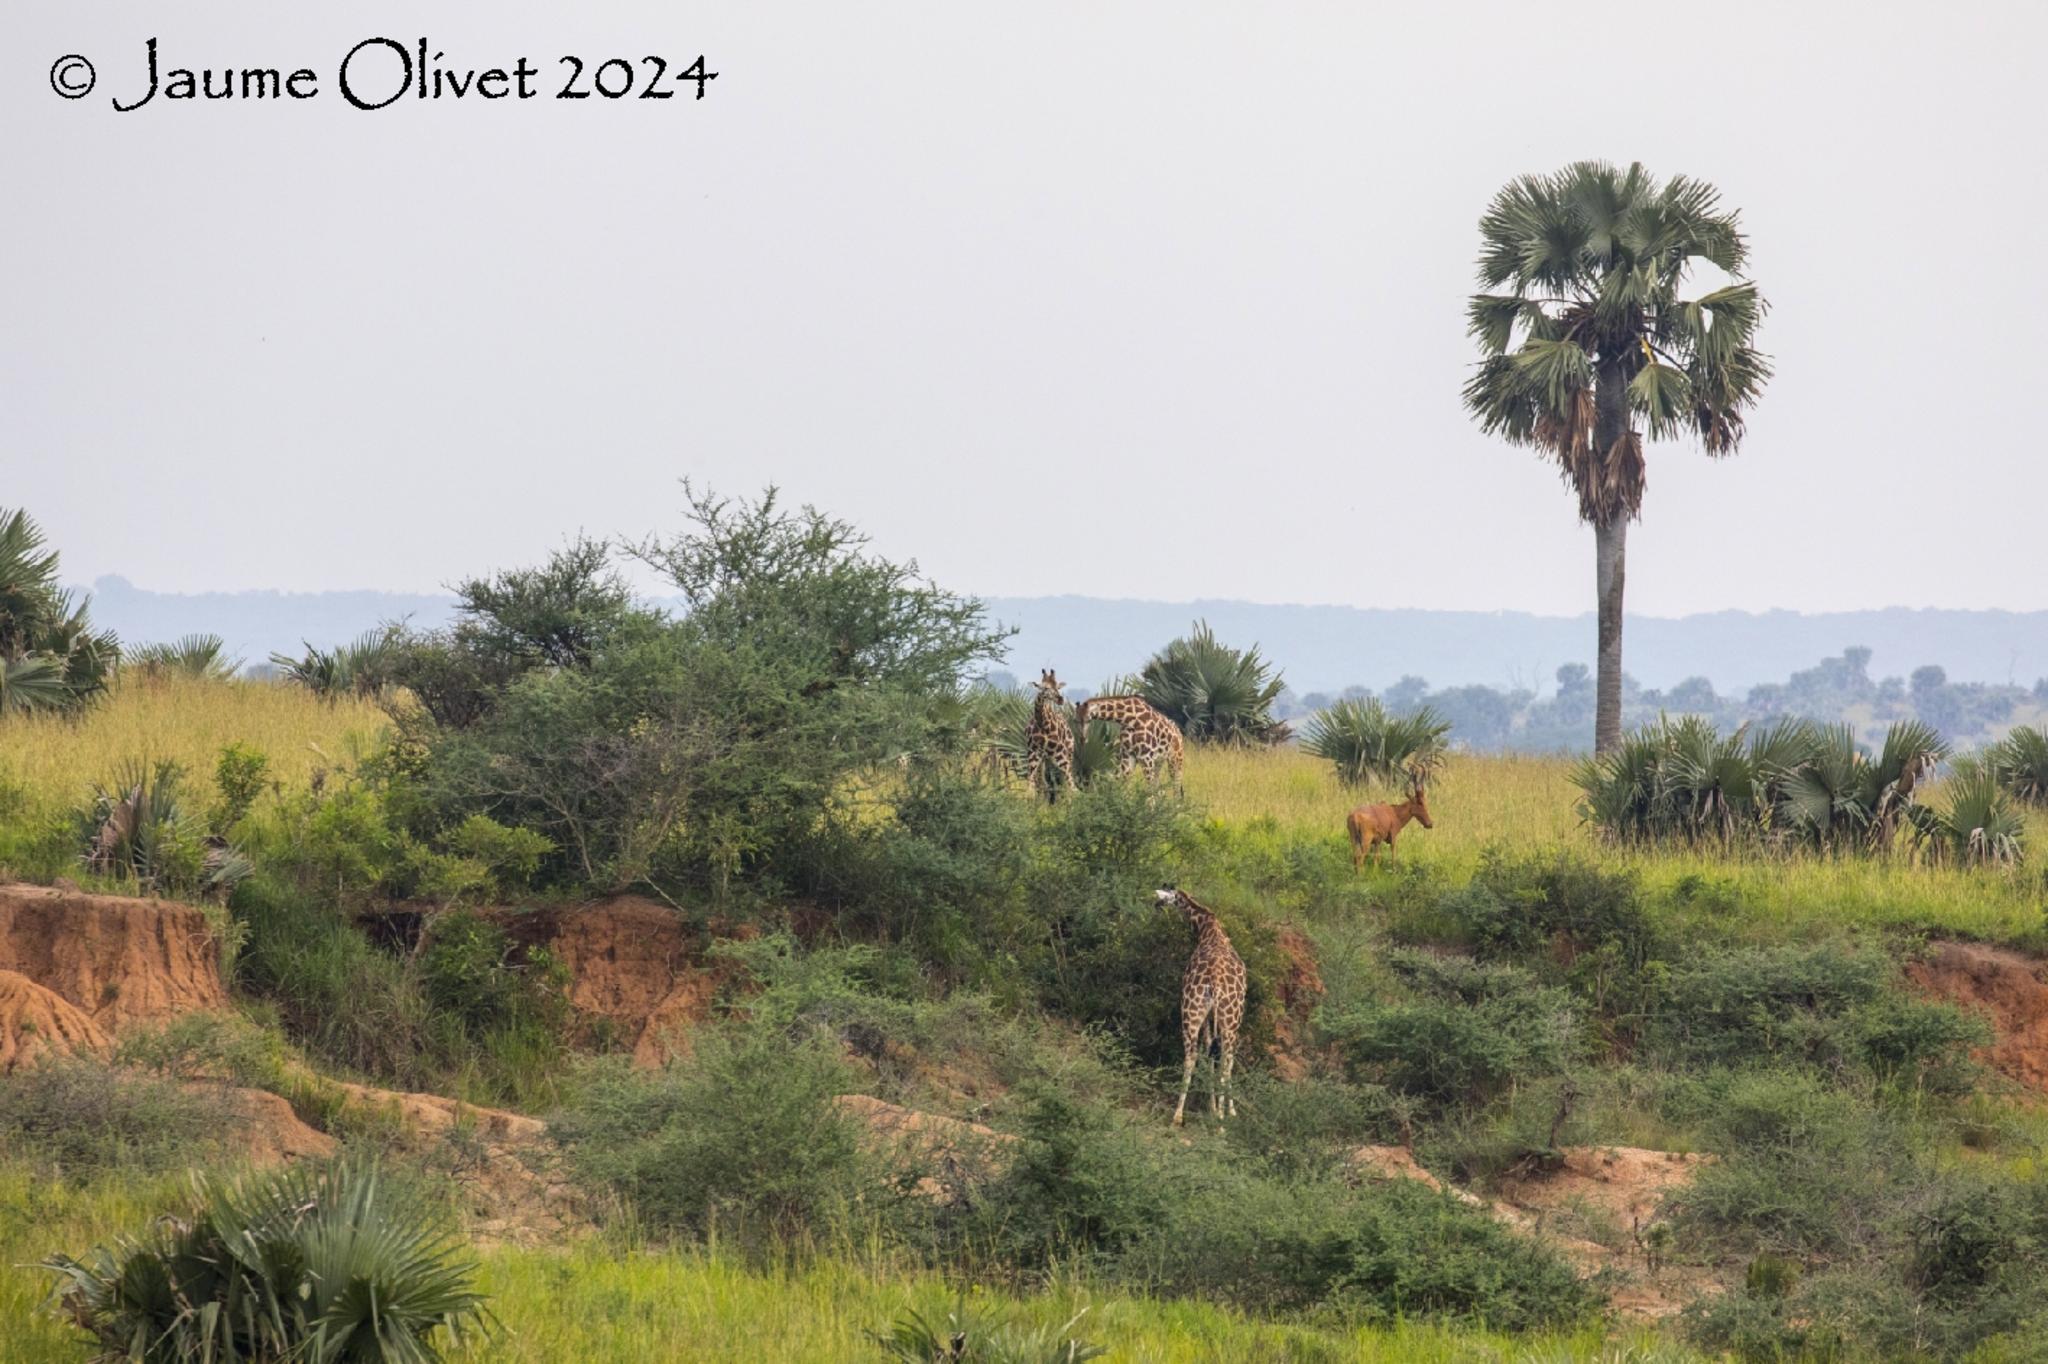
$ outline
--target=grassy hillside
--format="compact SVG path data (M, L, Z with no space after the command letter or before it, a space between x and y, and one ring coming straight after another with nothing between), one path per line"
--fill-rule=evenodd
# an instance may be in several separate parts
M795 844L804 879L678 888L687 918L767 935L739 952L730 1020L706 1023L696 1052L653 1078L580 1057L541 977L479 930L482 958L380 948L339 912L499 895L516 906L566 897L495 868L482 881L443 880L471 846L405 830L420 787L392 779L383 712L267 684L132 683L74 719L9 719L0 751L0 860L31 876L78 875L74 817L91 785L145 754L181 763L195 804L212 803L219 750L240 743L267 757L266 789L229 830L258 868L231 900L244 1028L299 1063L392 1086L463 1093L553 1116L571 1173L619 1214L594 1235L540 1248L487 1248L481 1274L507 1333L466 1359L876 1359L867 1335L908 1308L941 1315L958 1292L1029 1323L1052 1325L1091 1305L1081 1332L1122 1360L1516 1360L1891 1356L1908 1345L1952 1359L2018 1360L2034 1323L2007 1273L2035 1276L2048 1205L2048 1127L2030 1098L1966 1056L1984 1037L1964 1015L1916 1000L1899 971L1932 936L2042 947L2044 882L2039 866L1976 871L1893 859L1610 849L1581 827L1565 762L1456 756L1430 790L1435 829L1405 831L1394 867L1353 874L1341 821L1358 796L1297 750L1192 750L1185 804L1107 785L1050 809L952 768L869 767ZM1666 1208L1670 1293L1703 1291L1724 1307L1654 1327L1589 1317L1550 1261L1532 1262L1462 1207L1358 1186L1332 1154L1359 1143L1404 1143L1436 1174L1489 1195L1570 1146L1608 1143L1717 1156L1698 1194ZM47 1280L27 1265L134 1229L183 1198L180 1170L131 1150L60 1165L29 1126L0 1153L0 1333L11 1361L82 1360L75 1333L31 1311ZM1197 1113L1184 1143L1163 1126L1179 1078L1174 1008L1185 926L1146 916L1144 887L1172 878L1217 906L1254 975L1242 1117L1220 1134ZM991 1125L1022 1143L1024 1173L996 1178L970 1217L878 1195L889 1181L853 1150L821 1102L848 1090ZM1643 1232L1579 1210L1558 1224L1639 1266ZM1325 993L1296 1008L1283 995L1301 953L1308 944ZM1973 1246L1960 1269L1930 1255L1930 1225ZM412 1161L372 1129L340 1126L346 1144ZM704 1207L742 1208L756 1230L730 1240ZM1280 1084L1267 1044L1282 1043L1300 1080ZM755 1166L796 1171L771 1192L751 1185ZM1522 1330L1488 1330L1513 1301ZM1391 1265L1441 1276L1403 1285Z

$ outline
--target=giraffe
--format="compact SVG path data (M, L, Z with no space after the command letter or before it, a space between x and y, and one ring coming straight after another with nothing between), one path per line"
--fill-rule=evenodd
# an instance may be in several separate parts
M1181 1000L1184 1064L1182 1085L1172 1124L1182 1126L1188 1092L1198 1056L1207 1050L1208 1039L1215 1038L1219 1049L1219 1086L1211 1096L1211 1111L1215 1117L1236 1116L1234 1097L1230 1093L1235 1051L1246 1002L1247 972L1214 913L1183 892L1169 886L1158 889L1156 899L1162 905L1177 907L1196 929L1197 942L1183 977Z
M1075 743L1073 727L1069 720L1060 683L1052 669L1042 670L1027 733L1028 778L1034 793L1043 785L1048 802L1056 802L1062 784L1073 787Z
M1162 764L1170 771L1176 791L1183 790L1184 740L1178 725L1137 695L1096 696L1081 703L1077 711L1083 732L1089 720L1107 721L1117 726L1118 775L1122 777L1142 765L1148 780L1157 780Z

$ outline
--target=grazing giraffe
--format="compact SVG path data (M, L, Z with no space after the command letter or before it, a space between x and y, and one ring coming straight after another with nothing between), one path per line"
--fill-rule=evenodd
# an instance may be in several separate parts
M1061 785L1074 786L1075 731L1069 720L1060 683L1052 669L1042 670L1027 734L1028 778L1034 792L1039 791L1042 782L1048 802L1056 802Z
M1347 826L1353 846L1354 871L1361 871L1367 858L1382 842L1386 845L1388 857L1392 856L1398 835L1410 820L1419 821L1424 829L1433 829L1424 789L1418 784L1413 787L1408 801L1397 804L1376 804L1357 807L1347 815Z
M1197 941L1183 977L1181 1001L1184 1058L1183 1081L1172 1124L1182 1126L1188 1093L1198 1057L1206 1051L1212 1037L1219 1047L1219 1085L1211 1095L1211 1111L1215 1117L1236 1116L1235 1102L1230 1090L1236 1046L1246 1004L1247 972L1214 913L1174 887L1162 887L1155 893L1159 904L1177 907L1196 928Z
M1078 714L1083 731L1090 720L1109 721L1117 726L1118 776L1125 776L1138 766L1143 768L1148 780L1157 780L1162 763L1170 770L1176 790L1183 790L1184 740L1180 727L1141 697L1133 695L1110 695L1090 698L1079 705Z

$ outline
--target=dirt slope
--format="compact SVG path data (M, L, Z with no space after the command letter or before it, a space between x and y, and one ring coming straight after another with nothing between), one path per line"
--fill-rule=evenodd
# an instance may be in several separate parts
M1276 944L1286 961L1286 969L1278 983L1273 1042L1268 1051L1276 1076L1289 1082L1300 1079L1309 1071L1309 1060L1301 1041L1311 1033L1310 1021L1325 992L1312 942L1293 924L1282 924L1276 932Z
M0 884L0 970L18 972L71 1004L110 1033L134 1022L157 1019L194 1010L226 1008L229 999L220 974L218 946L201 910L169 901L88 894L72 888Z
M1994 1044L1979 1053L1979 1059L2006 1077L2042 1093L2048 1093L2048 963L2008 950L1975 943L1946 942L1933 945L1927 958L1908 964L1906 974L1925 994L1986 1015L1994 1030Z
M591 1040L628 1049L639 1066L657 1066L686 1043L689 1030L710 1016L712 1001L725 976L719 967L704 962L705 936L672 908L644 897L625 896L568 910L498 911L493 915L520 943L547 948L570 973L569 998Z
M1443 1183L1414 1161L1411 1151L1397 1147L1360 1147L1346 1158L1359 1178L1417 1180L1483 1209L1514 1230L1545 1239L1586 1275L1605 1274L1610 1307L1624 1316L1654 1320L1676 1314L1694 1297L1721 1287L1711 1273L1695 1266L1651 1263L1647 1238L1666 1195L1689 1184L1708 1156L1598 1146L1564 1148L1556 1166L1506 1179L1492 1201Z
M20 973L10 970L0 970L0 1075L48 1057L83 1055L103 1058L112 1052L112 1041L103 1030L73 1004Z

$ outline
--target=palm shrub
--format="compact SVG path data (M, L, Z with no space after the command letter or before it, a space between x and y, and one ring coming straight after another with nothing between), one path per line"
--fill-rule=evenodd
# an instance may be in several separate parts
M488 1333L493 1322L475 1280L477 1266L423 1199L383 1180L373 1165L347 1161L322 1167L301 1164L223 1184L195 1178L196 1209L190 1216L161 1218L140 1236L124 1237L77 1258L59 1255L42 1266L58 1278L53 1303L100 1347L102 1358L161 1364L423 1364L442 1358L442 1344Z
M1859 750L1849 725L1810 726L1805 759L1787 773L1777 796L1773 823L1786 839L1826 852L1860 847L1884 852L1892 846L1898 831L1918 807L1914 793L1920 781L1948 754L1948 746L1933 727L1916 719L1893 724L1874 759Z
M345 696L373 697L383 692L393 681L400 632L390 627L365 632L353 641L325 650L307 643L304 654L297 659L273 652L270 662L280 670L284 679L328 700L337 700Z
M81 821L86 840L85 864L100 875L136 880L146 887L189 881L198 875L202 853L181 802L182 769L174 761L128 761L109 782L95 783L92 802Z
M0 714L39 709L72 709L87 703L105 690L121 655L118 639L111 631L95 631L88 618L89 599L76 600L59 586L59 555L48 548L40 529L24 510L0 508Z
M1985 751L1984 760L2000 784L2017 800L2034 806L2048 806L2048 731L2030 726L2016 726L2001 741Z
M1617 842L1644 844L1666 841L1727 844L1747 840L1825 852L1890 851L1903 829L1921 830L1928 814L1917 798L1920 785L1948 751L1937 731L1914 719L1893 724L1876 756L1863 753L1848 726L1819 726L1790 719L1751 734L1746 725L1725 737L1703 716L1666 717L1627 736L1616 748L1580 761L1571 778L1581 791L1580 814L1588 824Z
M1973 865L2016 866L2024 857L2026 824L2018 804L1996 768L1981 763L1961 766L1946 784L1947 804L1939 810L1919 806L1913 813L1913 828L1917 841L1937 860Z
M1279 673L1261 656L1257 645L1241 650L1220 642L1206 621L1196 621L1188 635L1170 642L1143 667L1136 690L1148 703L1174 721L1190 741L1241 744L1263 744L1284 741L1290 728L1273 717L1273 707L1285 685Z
M173 642L149 644L128 652L123 659L124 666L137 669L147 676L174 676L206 680L221 680L231 677L239 670L241 661L227 654L225 642L218 634L196 633L187 635Z
M1007 1321L999 1314L977 1309L961 1298L941 1322L930 1321L913 1309L907 1309L886 1331L872 1333L884 1359L900 1364L1077 1364L1106 1356L1107 1348L1083 1340L1073 1333L1089 1309L1085 1308L1061 1325L1029 1328Z
M1451 725L1428 706L1406 715L1393 715L1377 698L1340 700L1308 719L1304 746L1309 753L1333 762L1341 781L1348 786L1363 786L1375 781L1396 786L1422 786L1439 769L1448 752L1445 741Z

